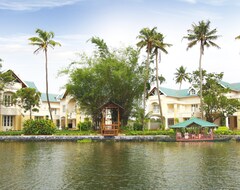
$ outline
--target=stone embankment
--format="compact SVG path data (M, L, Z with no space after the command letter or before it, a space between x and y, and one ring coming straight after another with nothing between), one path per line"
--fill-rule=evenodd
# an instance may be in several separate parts
M36 136L28 135L24 135L20 136L0 136L0 141L24 141L22 142L29 141L75 141L87 139L94 141L118 141L139 141L137 142L146 141L165 142L171 142L175 141L175 139L170 137L171 136L163 135L157 135L137 136L115 136L111 137L97 136L99 135L93 136L65 136L45 135L34 135Z
M126 136L122 135L120 136L106 137L98 135L80 136L70 136L46 135L22 135L20 136L0 136L0 142L3 141L13 141L26 142L31 141L35 142L42 141L60 141L58 142L65 141L73 141L84 140L88 139L92 141L100 142L111 141L117 142L121 141L132 142L175 142L175 138L171 137L167 135L149 135L143 136L145 135L137 136ZM235 135L229 136L231 135L226 136L224 135L220 135L216 137L218 138L231 137L231 139L240 142L240 135Z

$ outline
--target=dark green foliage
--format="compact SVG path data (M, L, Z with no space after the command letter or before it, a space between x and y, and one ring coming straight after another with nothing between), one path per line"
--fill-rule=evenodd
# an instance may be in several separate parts
M41 93L36 91L36 89L32 88L22 88L18 90L17 91L14 95L13 98L14 105L15 104L19 106L24 109L24 112L30 111L30 119L32 119L32 112L36 112L40 111L36 108L40 106L39 104L41 95Z
M136 131L140 131L141 130L142 131L143 130L143 126L142 123L138 123L136 121L133 125L133 130Z
M222 80L223 74L223 73L218 74L212 73L207 73L205 76L205 81L203 84L202 88L203 102L204 102L203 109L205 112L205 116L207 120L208 121L213 122L217 119L220 118L223 122L225 117L226 116L231 115L237 111L240 107L240 102L238 99L234 98L229 99L226 95L226 94L230 92L230 89L221 86L219 81Z
M95 131L86 131L72 130L57 130L55 134L56 135L95 135L98 133Z
M150 131L152 130L146 131L148 130L142 131L125 131L125 134L128 135L168 135L173 136L175 134L174 130L170 129L171 130L158 130Z
M7 85L11 83L11 81L12 83L14 79L12 75L12 71L8 70L10 71L5 72L1 71L2 66L1 61L2 63L2 59L0 59L0 91L3 91L6 86Z
M29 119L31 120L26 120L23 125L24 126L23 131L24 134L27 135L51 135L55 133L56 132L56 128L54 124L51 120L42 120L44 119L38 120L33 120Z
M78 125L77 126L80 131L88 131L92 130L92 125L91 121L86 121L78 123Z
M14 131L8 130L10 131L0 131L0 135L3 136L18 136L23 134L23 132L21 131Z
M83 110L92 117L94 124L99 120L100 111L99 108L104 104L110 101L118 104L124 108L121 113L122 124L126 124L129 116L133 108L134 100L141 98L143 87L143 83L141 69L138 64L138 58L139 52L130 47L112 51L109 50L102 40L97 39L97 43L95 43L99 49L90 58L82 54L79 62L75 62L68 68L61 73L69 74L69 81L66 86L68 93L74 97L80 105ZM104 45L99 47L99 43ZM94 42L96 42L96 38L94 38ZM103 51L105 47L106 51Z

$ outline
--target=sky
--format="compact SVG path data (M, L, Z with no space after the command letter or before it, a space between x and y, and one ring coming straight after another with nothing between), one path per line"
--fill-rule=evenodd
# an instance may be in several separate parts
M217 28L217 34L221 36L216 42L222 49L212 47L205 50L202 62L202 67L209 72L213 72L217 73L224 72L223 80L230 83L240 82L239 72L240 58L240 40L235 40L236 36L240 35L240 25L238 22L240 19L240 0L10 0L0 0L0 21L1 25L0 36L0 57L3 61L3 70L12 69L23 81L33 81L41 92L45 92L45 77L44 54L41 52L37 55L33 53L36 47L29 45L29 38L37 35L35 32L37 28L48 31L52 31L55 35L54 40L61 43L62 47L57 47L48 50L49 82L49 93L60 93L62 88L67 82L67 77L58 77L58 72L69 65L70 63L79 59L77 53L85 52L89 54L93 51L94 46L86 41L94 36L104 39L109 47L116 48L130 45L136 48L137 38L140 30L145 27L153 28L157 26L157 31L163 33L165 42L173 45L168 50L168 54L162 54L162 60L160 64L159 72L166 78L166 82L161 86L176 89L180 86L175 84L174 74L180 66L186 66L188 73L198 69L199 55L199 44L186 51L188 41L183 39L193 23L197 23L202 20L209 20L211 29ZM186 89L190 85L186 83L181 87Z

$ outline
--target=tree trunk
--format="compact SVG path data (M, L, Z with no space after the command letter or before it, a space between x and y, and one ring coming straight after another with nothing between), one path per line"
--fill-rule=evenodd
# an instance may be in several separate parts
M53 121L51 109L50 101L49 101L48 86L48 72L47 57L47 50L45 50L45 66L46 80L46 94L48 105L50 117L51 121Z
M203 108L202 93L202 84L203 80L202 73L202 66L201 64L203 52L203 46L201 42L200 51L199 66L200 80L200 107L201 119L203 119Z
M156 52L156 79L157 91L159 106L161 121L163 130L164 128L165 130L165 126L163 125L165 125L163 116L162 109L160 94L160 90L158 78L159 78L158 73L158 52ZM159 53L160 60L159 61L160 63L161 59L161 53Z
M145 116L146 102L146 94L147 90L146 85L148 80L149 66L150 53L150 49L148 48L147 54L147 58L146 69L144 79L144 87L143 102L143 115L142 120L143 132L144 130L145 125L144 120Z

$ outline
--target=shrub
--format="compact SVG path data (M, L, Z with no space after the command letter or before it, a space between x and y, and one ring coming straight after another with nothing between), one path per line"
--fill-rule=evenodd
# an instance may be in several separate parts
M232 130L228 130L230 129L224 126L220 126L222 127L218 127L218 129L214 131L214 134L219 135L232 135L233 133L233 131Z
M136 131L142 131L143 127L141 123L134 123L133 126L133 130Z
M24 134L27 135L50 135L55 133L56 132L56 128L54 124L51 120L43 120L45 119L37 120L33 120L29 119L31 120L26 120L23 125L24 126L23 131Z
M80 131L87 131L92 130L92 126L91 122L92 121L86 120L83 122L78 123L77 127L78 127Z
M173 129L169 129L171 130L153 130L137 131L126 131L125 134L128 135L175 135L175 133Z

